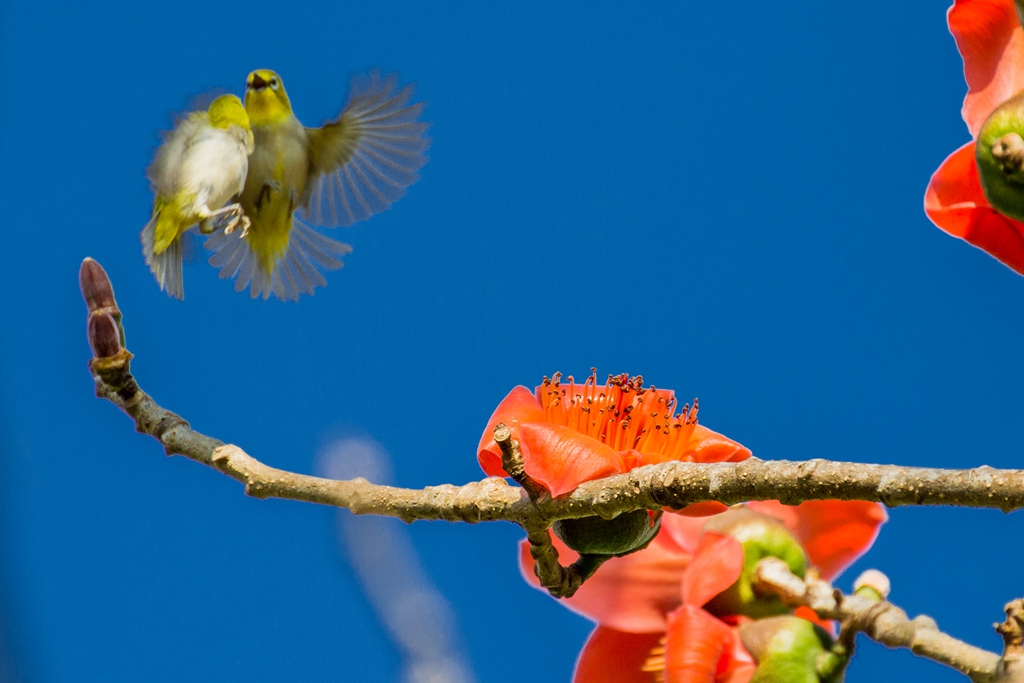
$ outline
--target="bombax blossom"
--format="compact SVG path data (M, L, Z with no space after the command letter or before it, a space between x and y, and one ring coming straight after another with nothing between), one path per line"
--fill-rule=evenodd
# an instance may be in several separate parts
M881 505L858 501L810 501L794 507L768 501L751 503L705 519L665 513L660 532L647 548L627 556L610 560L564 604L598 623L579 656L573 683L745 683L754 675L757 665L742 644L737 628L753 619L786 611L782 604L749 592L749 570L764 553L781 555L798 574L811 565L831 581L871 546L887 516ZM520 556L524 577L538 588L528 543L522 542ZM564 561L572 561L576 555L556 538L552 539ZM793 540L770 538L773 526L783 530ZM810 610L797 610L796 614L817 622Z
M566 494L584 482L625 472L636 467L676 460L698 462L740 461L750 457L750 451L739 444L697 423L697 402L680 407L673 391L643 386L643 378L624 375L611 376L603 386L598 384L594 373L582 384L576 384L571 377L563 383L559 374L542 382L533 393L523 386L515 387L498 406L483 433L478 450L478 460L483 470L490 476L507 476L502 467L501 452L493 437L494 426L504 422L519 442L526 472L555 496Z
M663 681L670 683L746 683L759 666L743 645L738 628L752 620L790 612L779 600L755 595L748 576L759 558L768 555L782 558L799 576L812 564L827 580L836 576L870 547L887 515L881 505L856 501L813 501L790 507L771 500L729 508L717 502L682 514L665 511L654 539L612 556L563 604L598 623L579 658L574 679L578 683L625 683ZM556 496L568 493L584 482L628 471L635 467L675 460L698 462L741 461L751 456L749 449L696 423L696 402L679 407L673 391L644 387L641 379L618 374L599 386L593 373L582 385L547 377L534 392L518 386L497 407L481 437L477 459L487 475L507 477L492 430L503 422L519 442L526 473ZM519 547L524 578L539 588L529 544L525 541ZM563 565L580 557L557 535L551 537ZM815 622L813 613L797 613Z
M1024 274L1024 223L1007 215L1007 211L1021 217L1019 208L1024 205L1024 186L1017 187L1019 171L1012 172L1009 166L999 164L993 157L993 141L1018 124L1019 112L1007 112L992 135L986 135L983 128L992 114L1024 89L1024 35L1014 0L956 0L948 13L948 24L963 60L968 90L961 113L973 140L951 154L933 175L925 194L925 210L930 219L944 231L982 249L1019 273ZM978 166L979 160L988 165L989 192L986 196ZM1016 150L1004 145L1004 152L1012 156L1024 150ZM981 150L976 146L980 135L985 139ZM992 201L1000 203L1001 211L994 207Z

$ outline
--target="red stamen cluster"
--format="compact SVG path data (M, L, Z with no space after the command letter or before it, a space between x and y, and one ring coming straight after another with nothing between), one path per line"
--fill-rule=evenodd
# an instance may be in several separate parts
M631 377L626 374L610 375L605 385L597 385L596 370L592 369L591 374L582 385L576 384L571 375L563 385L561 374L557 373L551 378L544 377L538 397L549 422L567 426L604 443L618 451L633 449L641 452L662 454L668 459L689 460L686 451L697 420L698 405L696 400L683 406L679 415L675 414L678 403L670 391L657 391L654 387L644 387L642 376Z

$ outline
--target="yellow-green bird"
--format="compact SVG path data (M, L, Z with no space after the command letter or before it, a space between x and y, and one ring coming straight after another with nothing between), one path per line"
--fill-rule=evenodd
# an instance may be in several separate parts
M235 289L240 292L249 284L251 297L274 295L283 300L293 300L327 283L320 270L342 267L339 258L350 251L350 247L319 234L310 225L326 227L346 226L389 208L418 177L417 172L427 160L424 154L430 142L424 135L429 124L418 120L425 104L410 104L412 85L396 90L397 76L375 73L352 80L348 102L337 119L319 128L305 128L295 116L280 77L271 70L255 70L247 76L245 106L256 143L239 202L252 225L244 236L213 233L205 246L215 252L209 263L221 268L220 278L235 278Z
M247 113L239 97L232 95L223 95L213 100L207 111L192 112L182 119L159 148L147 173L156 194L151 218L140 235L145 259L161 288L174 298L183 299L181 236L187 230L198 223L201 232L210 233L217 229L230 233L241 223L244 232L249 225L239 203L224 206L242 191L248 170L248 157L255 147Z

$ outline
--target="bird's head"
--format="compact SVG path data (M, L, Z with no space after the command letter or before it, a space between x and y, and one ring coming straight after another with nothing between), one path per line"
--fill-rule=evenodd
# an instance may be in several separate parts
M209 106L208 113L211 125L217 128L226 129L232 125L238 125L246 131L250 130L249 118L241 100L235 95L229 95L218 96Z
M286 118L292 112L290 103L282 82L279 76L271 70L262 69L251 72L248 76L246 84L245 101L245 109L253 126L277 123Z

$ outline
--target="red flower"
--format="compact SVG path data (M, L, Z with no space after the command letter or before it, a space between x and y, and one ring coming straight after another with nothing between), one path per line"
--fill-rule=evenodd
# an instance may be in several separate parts
M636 683L663 680L669 683L744 683L754 672L752 660L740 643L734 628L747 618L726 615L714 616L701 607L739 579L743 561L743 549L735 538L701 530L708 520L667 513L662 517L662 530L646 549L609 561L564 604L599 623L579 656L574 683ZM780 519L802 545L810 562L831 580L870 547L887 515L879 504L855 501L813 501L792 507L769 501L747 503L750 509ZM523 575L537 587L528 544L523 542L520 555ZM572 561L577 556L556 538L552 539L564 561Z
M1024 89L1024 33L1017 15L1014 0L956 0L948 13L948 24L963 58L965 76L969 89L961 112L972 136L975 140L984 122L997 107ZM931 178L925 197L925 210L930 219L944 231L982 249L1019 273L1024 274L1024 224L1005 216L992 207L984 195L975 159L975 144L973 140L949 156Z
M594 373L580 386L570 377L568 384L563 384L557 373L552 380L546 379L533 393L519 385L499 404L482 435L478 451L478 462L489 476L508 476L502 468L501 451L492 438L496 424L505 423L519 442L526 472L556 496L568 493L584 482L629 471L635 467L675 460L702 462L740 461L750 457L750 451L737 443L697 424L697 403L684 405L677 416L678 403L672 391L643 386L641 377L611 376L605 385L598 387Z

